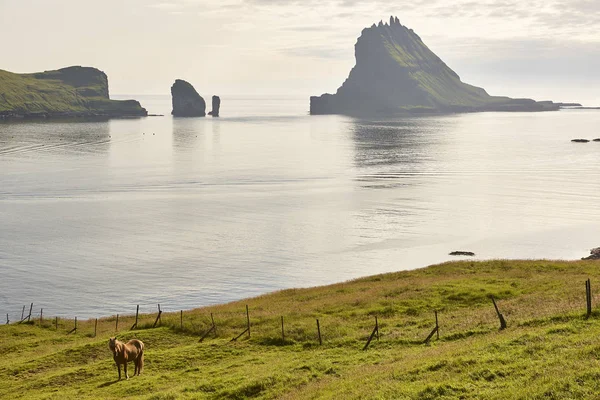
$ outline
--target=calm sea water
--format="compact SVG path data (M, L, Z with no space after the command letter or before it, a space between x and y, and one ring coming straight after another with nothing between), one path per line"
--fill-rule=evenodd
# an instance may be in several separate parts
M452 250L476 251L478 258L547 258L576 259L587 255L592 247L600 246L600 143L572 144L570 138L600 138L600 111L565 111L550 113L492 113L368 120L337 116L307 116L307 99L261 99L223 98L221 118L174 119L169 114L169 97L138 97L150 112L167 114L163 117L103 122L52 123L40 122L0 124L0 312L19 318L22 305L33 302L48 315L91 317L134 311L137 303L143 311L154 311L158 302L168 311L230 301L279 289L325 284L377 273L418 268L452 259L448 254Z

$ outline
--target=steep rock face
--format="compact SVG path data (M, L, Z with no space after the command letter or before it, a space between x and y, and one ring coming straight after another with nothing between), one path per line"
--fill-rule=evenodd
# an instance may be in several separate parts
M173 110L172 111L172 116L187 117L205 117L206 104L204 100L197 92L191 84L183 80L177 79L171 88Z
M401 24L397 17L391 17L389 24L381 22L363 30L355 46L356 64L343 84L334 95L328 94L311 98L310 114L390 114L400 112L450 112L473 111L534 111L555 110L559 107L551 102L538 102L528 99L514 99L490 96L485 90L462 82L459 76L426 46L418 35Z
M213 96L212 99L212 111L208 114L214 117L219 117L220 107L221 101L219 96Z
M18 74L0 70L0 118L25 117L111 117L146 116L148 112L135 100L118 101L109 99L108 79L105 73L95 68L76 66L55 70L29 74Z

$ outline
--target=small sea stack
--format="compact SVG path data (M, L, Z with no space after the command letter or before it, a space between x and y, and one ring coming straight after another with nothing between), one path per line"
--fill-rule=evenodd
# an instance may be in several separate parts
M595 248L590 250L590 256L581 259L584 260L600 260L600 246L599 248Z
M594 142L600 142L600 138L595 138L597 139L593 139Z
M587 139L574 139L572 140L571 141L571 142L578 143L587 143L591 141Z
M206 104L203 98L198 93L191 84L183 80L177 79L171 88L173 110L172 111L172 115L178 117L202 117L206 116Z
M220 107L221 101L219 96L212 96L212 111L207 114L210 115L214 117L219 117Z

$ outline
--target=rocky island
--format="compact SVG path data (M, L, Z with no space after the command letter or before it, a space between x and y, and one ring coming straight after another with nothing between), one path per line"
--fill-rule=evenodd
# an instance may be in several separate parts
M530 99L513 99L506 97L491 96L483 89L462 82L459 76L428 48L414 31L402 25L397 17L390 17L389 24L381 22L363 30L355 46L356 64L349 76L335 94L328 94L310 97L310 114L385 115L400 113L439 113L493 111L557 111L561 106L550 101L537 102Z
M83 117L138 117L147 115L147 111L136 100L111 100L109 96L108 79L105 73L95 68L78 66L73 66L57 70L26 74L19 74L0 70L0 119L25 118L47 118L56 117L60 118Z
M172 115L178 117L204 117L206 114L206 102L198 93L192 85L185 80L177 79L171 88L172 100Z

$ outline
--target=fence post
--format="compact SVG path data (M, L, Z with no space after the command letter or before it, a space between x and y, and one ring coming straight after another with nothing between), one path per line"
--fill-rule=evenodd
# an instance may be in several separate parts
M586 314L586 318L590 317L592 313L591 288L591 283L590 279L587 279L586 284L586 306L587 310Z
M281 316L281 329L282 337L282 341L285 345L285 341L284 326L284 318L285 317Z
M136 312L136 317L135 322L131 328L130 330L132 330L136 328L137 328L138 324L139 307L139 305L137 305Z
M29 322L30 322L32 313L33 305L33 303L31 303L29 313L27 320Z
M492 294L491 298L499 319L500 323L500 330L503 330L507 328L507 325L505 320L503 316L500 312L493 296Z
M322 341L320 327L319 319L316 319L317 328L318 334L319 344L322 345Z
M247 322L247 327L248 337L250 337L251 336L250 331L250 326L249 309L247 304L246 306Z
M98 336L97 335L97 330L98 318L95 319L94 333L94 337Z
M73 333L77 331L77 317L75 317L74 322L74 328L70 331L66 334L70 334Z
M153 325L153 328L156 327L157 323L160 321L162 324L161 317L162 311L160 307L160 304L158 304L158 314L156 319Z
M116 317L115 332L118 332L119 315L120 314L117 314Z
M57 332L58 328L58 318L56 315L55 320L55 329Z
M43 308L41 308L40 313L40 325L42 325L43 321Z
M24 305L22 310L21 321L25 320L24 319L24 317L25 305Z
M183 310L181 310L180 313L180 330L183 330Z
M10 322L9 318L9 314L7 312L6 317L6 324L9 324Z

